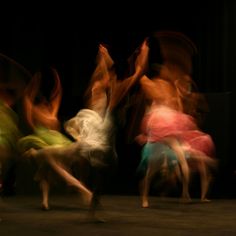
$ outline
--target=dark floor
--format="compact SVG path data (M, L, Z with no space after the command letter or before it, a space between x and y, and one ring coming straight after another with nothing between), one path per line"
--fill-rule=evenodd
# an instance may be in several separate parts
M146 235L176 235L186 236L205 235L209 236L228 235L226 236L236 235L236 199L214 199L209 203L201 203L195 198L191 204L181 204L177 198L163 198L151 196L150 201L151 204L149 209L144 209L140 207L140 200L138 196L129 196L107 195L102 197L102 209L98 211L97 217L105 219L105 223L96 223L87 221L87 210L85 206L81 204L79 196L75 194L67 194L51 196L51 210L46 212L40 209L40 200L39 196L16 196L0 199L0 236L22 235L26 236L49 235L72 235L92 235L96 236L105 235L111 235L115 236L120 235Z

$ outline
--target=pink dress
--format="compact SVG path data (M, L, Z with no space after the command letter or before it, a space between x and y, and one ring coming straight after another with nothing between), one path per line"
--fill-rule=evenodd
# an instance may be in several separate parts
M213 157L215 150L214 144L211 137L207 134L201 131L197 126L194 120L190 115L177 111L166 106L153 106L151 110L147 112L142 122L142 129L146 135L146 142L160 142L164 139L170 137L175 137L183 146L186 151L195 152L200 152L208 156Z

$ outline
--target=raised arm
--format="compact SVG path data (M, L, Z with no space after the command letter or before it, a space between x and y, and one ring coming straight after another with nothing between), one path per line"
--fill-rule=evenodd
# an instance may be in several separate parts
M148 65L148 62L149 48L147 39L146 38L138 50L138 54L134 63L134 67L135 69L133 74L129 77L116 83L116 87L113 91L112 98L110 102L110 109L113 109L122 99L140 78L146 73Z

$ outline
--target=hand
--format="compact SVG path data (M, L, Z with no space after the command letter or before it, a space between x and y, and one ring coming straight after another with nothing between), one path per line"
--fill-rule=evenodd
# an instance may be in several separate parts
M147 39L145 39L140 48L140 50L135 62L135 72L139 74L140 75L144 74L147 69L148 65L149 46L148 45Z
M99 47L99 52L101 57L102 57L106 64L108 68L111 68L113 66L114 62L111 57L108 51L108 50L104 45L100 44Z

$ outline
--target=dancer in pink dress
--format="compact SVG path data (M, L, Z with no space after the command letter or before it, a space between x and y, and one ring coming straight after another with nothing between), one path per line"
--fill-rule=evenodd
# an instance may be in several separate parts
M162 52L164 60L163 64L158 67L159 71L152 76L151 79L146 76L141 77L140 83L146 102L146 111L142 123L141 134L136 137L136 141L142 145L147 143L152 144L159 142L169 146L175 153L180 169L183 187L182 190L182 199L186 202L190 201L190 197L188 188L190 179L190 172L189 159L194 160L195 165L200 173L201 179L201 202L208 201L206 195L211 177L210 178L209 168L217 166L214 158L213 160L215 149L212 138L207 134L201 131L198 125L198 109L197 105L202 96L191 90L193 83L190 76L190 64L184 62L189 57L181 57L181 50L171 51L167 46L169 42L162 39L161 44ZM144 183L143 198L143 207L148 207L147 194L148 188ZM150 178L146 175L146 185L150 184ZM186 153L190 158L186 160ZM180 55L181 60L177 60ZM177 49L172 46L171 49ZM160 32L160 36L164 36ZM149 174L150 170L146 173Z

